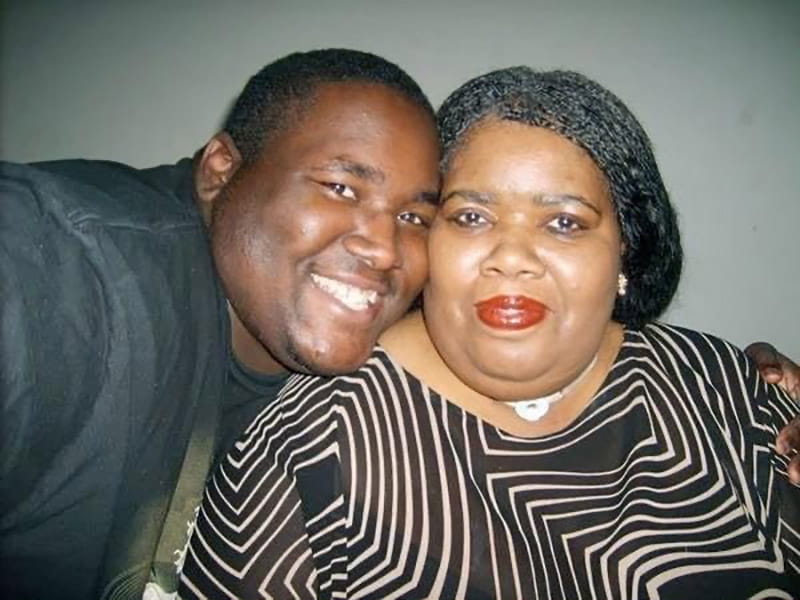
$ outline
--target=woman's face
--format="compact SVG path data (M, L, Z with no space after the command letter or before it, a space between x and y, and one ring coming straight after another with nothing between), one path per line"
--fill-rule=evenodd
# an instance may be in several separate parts
M430 279L424 294L425 320L435 346L453 371L467 384L486 395L505 400L541 396L566 386L594 358L607 331L616 294L621 252L620 233L606 178L584 150L550 130L507 121L492 120L478 125L452 159L443 180L443 202L429 236Z

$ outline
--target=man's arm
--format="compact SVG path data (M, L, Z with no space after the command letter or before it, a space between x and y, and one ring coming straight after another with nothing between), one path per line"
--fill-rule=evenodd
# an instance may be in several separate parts
M23 166L7 165L0 166L0 597L42 597L48 593L50 583L58 581L60 596L90 597L105 547L88 542L87 527L102 528L92 516L106 509L87 482L94 455L77 456L75 440L84 434L101 440L112 434L105 431L87 432L90 416L103 409L95 402L106 376L102 357L107 346L104 324L105 306L93 267L85 260L79 232L67 226L66 211L56 210L56 197L35 184L32 170Z
M754 360L762 376L767 382L777 384L784 388L794 400L800 402L800 366L779 352L770 344L766 342L755 342L745 348L745 352Z
M784 388L794 400L800 402L800 366L776 350L772 345L765 342L756 342L748 346L745 351L756 363L762 376L767 382L777 384ZM790 478L793 483L800 485L800 414L783 428L776 439L776 448L777 452L791 459L787 470Z

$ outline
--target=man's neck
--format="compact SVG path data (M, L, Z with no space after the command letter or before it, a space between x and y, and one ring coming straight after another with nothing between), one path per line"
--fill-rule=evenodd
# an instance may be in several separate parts
M256 338L246 329L229 303L228 308L231 327L231 339L234 355L243 365L252 370L260 373L272 375L286 372L287 370L282 364L275 360L272 356Z

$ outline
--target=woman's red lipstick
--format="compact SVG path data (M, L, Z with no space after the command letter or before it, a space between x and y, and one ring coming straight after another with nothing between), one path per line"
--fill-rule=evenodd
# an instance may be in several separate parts
M488 326L499 329L520 330L533 326L542 321L546 315L547 307L534 299L524 296L507 296L503 295L490 298L477 303L475 305L479 319Z

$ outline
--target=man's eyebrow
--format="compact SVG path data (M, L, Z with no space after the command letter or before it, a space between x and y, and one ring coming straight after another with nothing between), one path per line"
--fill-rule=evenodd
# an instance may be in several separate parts
M385 179L385 173L379 169L342 157L337 157L323 164L312 168L313 171L332 172L345 172L363 180L378 183L382 183Z
M422 191L416 196L415 201L431 205L435 207L438 207L440 203L440 194L436 191Z

